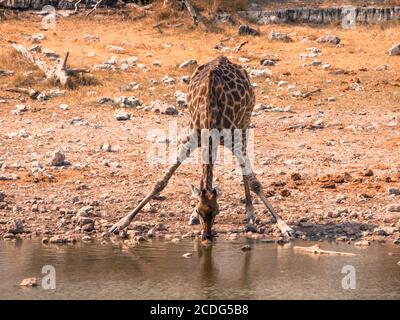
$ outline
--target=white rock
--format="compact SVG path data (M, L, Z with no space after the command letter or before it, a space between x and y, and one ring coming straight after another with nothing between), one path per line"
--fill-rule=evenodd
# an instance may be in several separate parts
M272 71L268 69L261 69L263 70L258 69L254 69L250 71L250 77L263 77L270 78L272 75Z
M117 46L113 45L107 45L106 48L107 51L119 54L121 54L125 53L125 49L122 47Z
M88 34L84 36L84 40L91 41L100 41L100 37L98 35Z
M179 69L182 69L188 67L188 66L197 65L197 60L193 59L189 59L191 60L188 60L184 62L179 65Z
M69 105L65 104L60 104L59 106L62 110L66 111L70 109Z
M388 193L394 195L400 195L400 190L399 188L389 187L388 189Z
M51 166L60 166L64 165L65 161L65 156L62 152L58 151L54 151L52 155Z
M165 77L160 80L165 83L165 84L172 85L176 83L175 79L167 75Z
M125 121L130 119L131 118L131 114L127 113L126 111L122 109L118 109L117 111L116 109L115 115L115 119L119 121Z
M391 48L390 47L389 54L391 56L395 56L400 55L400 43L395 45Z

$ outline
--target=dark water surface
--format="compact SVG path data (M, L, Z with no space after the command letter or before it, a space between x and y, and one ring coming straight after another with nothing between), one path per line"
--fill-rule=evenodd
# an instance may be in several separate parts
M82 244L59 246L52 245L46 246L35 240L25 240L17 243L0 241L0 299L355 299L377 298L382 299L400 299L400 266L396 264L400 259L400 247L393 245L372 245L367 248L358 248L351 245L325 242L321 244L322 249L358 253L355 257L319 255L294 251L293 245L308 246L315 244L310 242L299 242L283 245L241 241L233 243L220 241L208 248L200 246L197 241L183 241L177 244L169 242L159 241L150 242L134 248L123 248L118 245ZM44 290L41 285L41 270L44 265L53 265L56 271L56 290ZM342 278L347 275L340 272L345 265L354 266L356 273L356 289L342 289ZM19 286L21 280L30 277L38 277L38 288L24 288ZM239 249L246 243L251 244L252 250L244 253ZM194 255L188 259L181 256L189 251Z

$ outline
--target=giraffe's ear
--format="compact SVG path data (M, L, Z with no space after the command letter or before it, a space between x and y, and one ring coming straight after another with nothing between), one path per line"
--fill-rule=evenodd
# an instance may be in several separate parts
M195 198L197 198L199 196L200 192L201 191L192 184L190 184L191 189L192 193L192 197Z
M220 187L218 186L220 185L216 185L213 190L213 193L217 196L219 196L221 191Z

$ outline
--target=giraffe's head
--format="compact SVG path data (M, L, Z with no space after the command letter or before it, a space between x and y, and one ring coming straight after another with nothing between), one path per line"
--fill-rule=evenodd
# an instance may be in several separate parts
M201 189L201 190L191 185L192 191L192 196L197 198L198 202L194 209L192 216L198 216L201 225L202 231L202 241L210 241L213 239L212 228L216 215L219 213L219 206L217 200L219 193L219 187L216 187L210 191L211 190Z

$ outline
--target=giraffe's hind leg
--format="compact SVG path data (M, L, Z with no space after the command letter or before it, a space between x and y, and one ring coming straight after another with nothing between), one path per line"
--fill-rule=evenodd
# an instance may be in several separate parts
M250 186L249 181L246 175L243 175L243 179L245 192L245 197L246 215L247 221L246 230L249 231L255 231L255 215L254 210L251 193L250 192Z
M261 184L256 177L251 167L250 160L247 156L243 156L243 154L239 152L239 153L235 152L235 155L242 169L243 176L245 176L251 190L258 195L258 196L270 212L277 224L283 236L290 238L294 238L294 230L287 225L286 223L275 210L269 202L266 197L262 189L262 185Z

